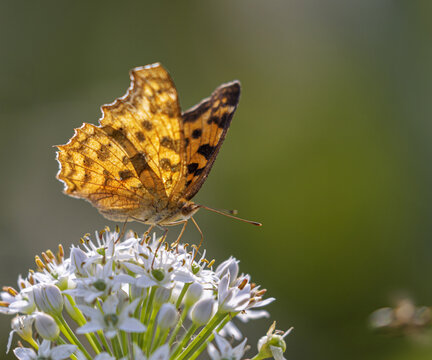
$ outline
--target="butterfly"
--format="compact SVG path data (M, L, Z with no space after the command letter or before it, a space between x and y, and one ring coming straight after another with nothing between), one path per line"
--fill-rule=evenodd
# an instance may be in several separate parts
M110 104L101 106L102 115L98 126L86 123L77 129L67 144L58 146L57 158L60 167L57 178L64 183L64 192L68 195L89 201L103 216L114 221L136 221L153 226L163 227L187 222L201 207L233 217L226 213L197 204L191 201L206 180L223 142L238 104L240 95L240 83L236 81L220 85L210 96L185 112L181 112L176 88L167 70L157 63L135 68L130 72L131 84L126 94Z

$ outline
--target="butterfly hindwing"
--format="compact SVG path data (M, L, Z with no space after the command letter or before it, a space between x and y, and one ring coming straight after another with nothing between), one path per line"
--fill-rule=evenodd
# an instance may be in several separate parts
M65 185L65 193L74 197L83 198L89 201L100 211L110 218L123 218L122 214L126 212L133 212L144 206L149 206L152 200L150 195L136 176L129 176L134 170L131 164L125 160L124 151L108 137L99 127L89 124L83 124L82 128L76 129L74 137L65 145L58 146L59 151L56 157L60 164L60 169L57 176Z
M185 156L186 170L187 174L184 193L184 197L189 200L198 192L208 175L212 167L229 127L234 113L237 107L240 95L240 84L237 80L236 81L219 86L210 97L203 100L197 105L182 114L182 120L185 142Z

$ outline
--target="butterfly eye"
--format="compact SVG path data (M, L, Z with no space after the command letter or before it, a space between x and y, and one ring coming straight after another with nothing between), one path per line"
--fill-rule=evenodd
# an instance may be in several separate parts
M183 215L189 217L193 215L199 208L199 205L197 205L191 202L186 202L181 209L182 216Z

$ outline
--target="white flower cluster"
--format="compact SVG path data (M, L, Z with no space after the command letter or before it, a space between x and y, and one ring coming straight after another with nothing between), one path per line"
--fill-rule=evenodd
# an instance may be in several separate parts
M57 254L49 251L36 258L37 271L31 271L26 278L19 277L18 290L7 286L1 294L0 313L14 314L8 347L9 351L15 333L31 347L21 345L13 350L18 359L27 360L41 358L55 360L71 358L75 360L88 359L106 360L111 359L131 359L174 360L195 359L206 349L212 359L241 359L244 354L246 340L233 348L223 336L241 340L243 336L232 321L238 319L244 322L261 317L268 317L268 312L261 310L252 310L270 304L274 298L263 299L264 291L250 281L250 276L239 273L239 261L234 258L229 258L213 270L213 261L207 261L204 254L200 257L193 246L189 252L187 244L170 247L155 236L150 237L145 234L141 238L132 234L119 241L120 233L107 231L96 234L96 242L91 241L88 235L83 238L79 247L72 247L69 258L65 258L61 245ZM267 358L259 353L253 359ZM281 349L276 358L283 359ZM214 338L217 347L211 344Z

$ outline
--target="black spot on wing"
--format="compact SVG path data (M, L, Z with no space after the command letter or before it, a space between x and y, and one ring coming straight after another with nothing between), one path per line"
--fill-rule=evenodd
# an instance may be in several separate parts
M208 144L204 144L199 147L197 152L205 157L206 160L209 160L216 148L217 147L212 146Z
M164 136L161 140L160 145L176 152L178 152L178 142L167 136Z
M199 165L198 163L192 163L187 165L188 172L189 174L194 173L197 169Z
M139 140L137 141L143 142L145 140L145 136L144 135L141 131L137 131L135 134L135 137Z
M125 180L129 178L133 177L133 173L129 170L125 170L123 171L119 171L119 173L118 173L121 180Z
M194 139L198 139L202 134L202 130L200 129L196 129L192 132L192 136Z
M194 173L194 176L198 176L204 171L205 167L201 167L203 168L196 169Z
M222 129L228 126L233 115L233 113L225 112L220 116L214 115L210 117L207 121L208 124L214 123L215 124L220 128L222 128Z
M108 149L107 146L102 144L99 150L98 152L97 150L97 158L102 161L104 162L105 161L110 157L110 154Z
M151 122L147 120L143 120L145 121L141 121L143 122L141 123L143 127L145 130L150 131L153 129L153 126Z

